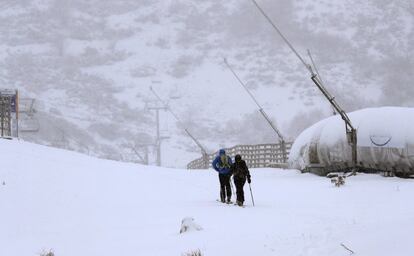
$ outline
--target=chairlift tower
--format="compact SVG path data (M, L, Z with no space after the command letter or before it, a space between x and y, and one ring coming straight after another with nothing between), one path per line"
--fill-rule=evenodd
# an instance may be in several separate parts
M161 166L162 161L161 154L161 147L162 141L169 138L168 136L162 136L160 130L160 110L162 110L166 111L168 107L164 106L155 105L153 106L147 106L146 109L150 111L155 111L156 119L156 141L155 145L157 153L156 154L156 162L157 166Z
M1 137L10 136L11 136L11 102L10 97L6 97L2 95L1 94L0 101L0 117L1 133Z
M18 137L18 90L1 90L0 93L0 133L1 137L10 137L14 136Z

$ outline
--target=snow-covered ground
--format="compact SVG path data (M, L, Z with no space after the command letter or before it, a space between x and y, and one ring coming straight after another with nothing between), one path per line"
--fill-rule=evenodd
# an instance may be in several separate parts
M86 255L90 256L119 255L180 255L191 250L200 249L204 255L350 255L342 246L341 242L359 255L412 255L411 233L414 228L414 206L411 202L414 191L414 181L395 178L385 178L375 175L359 175L348 179L344 187L335 188L328 179L292 170L268 169L251 169L256 207L252 206L246 185L247 208L241 208L216 202L218 195L218 181L214 171L193 171L157 168L97 159L75 153L17 141L0 140L0 255L14 256L37 255L43 249L53 249L56 256ZM181 220L185 217L193 217L204 230L179 234Z

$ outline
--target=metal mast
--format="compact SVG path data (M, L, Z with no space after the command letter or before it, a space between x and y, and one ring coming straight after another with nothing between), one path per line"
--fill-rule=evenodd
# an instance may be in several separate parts
M321 76L320 75L313 58L309 49L307 50L308 54L308 55L311 61L313 69L314 69L322 85L325 86L325 84ZM336 109L331 106L332 107L333 115L336 115Z
M313 70L311 65L307 64L287 39L269 17L255 0L251 0L260 12L274 29L281 37L310 73L312 80L318 88L323 94L327 99L333 107L341 116L345 123L346 133L348 142L352 149L352 167L354 173L357 166L357 134L356 130L352 124L351 121L346 113L339 105L336 101L334 97L330 94L324 86L320 78Z
M165 109L167 109L181 126L185 129L184 130L189 137L194 141L196 145L200 148L202 155L204 163L204 168L208 169L209 165L209 160L207 152L200 142L191 134L187 128L185 128L182 122L178 116L176 114L160 97L151 86L150 89L151 91L157 99L163 104Z
M271 120L269 116L266 113L253 95L247 87L235 72L229 64L226 59L227 58L224 58L224 62L232 73L252 99L255 103L259 109L259 111L271 127L277 134L278 135L281 147L283 159L284 164L285 163L287 162L287 158L286 145L285 140L279 129L276 126Z

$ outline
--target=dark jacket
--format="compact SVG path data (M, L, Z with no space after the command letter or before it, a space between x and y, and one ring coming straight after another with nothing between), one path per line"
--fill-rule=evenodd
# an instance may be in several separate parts
M232 174L235 178L243 179L247 177L250 177L250 175L246 162L243 160L238 160L240 161L235 161L235 163L231 166L230 170Z

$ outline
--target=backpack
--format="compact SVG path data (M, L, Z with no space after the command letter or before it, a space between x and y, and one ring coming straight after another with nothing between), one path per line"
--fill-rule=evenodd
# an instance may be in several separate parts
M232 172L235 177L241 178L245 178L248 174L248 169L246 164L243 160L239 162L235 162L232 167Z
M231 167L229 160L229 157L226 155L222 155L221 157L220 155L219 166L220 168L224 169L228 168L227 169Z

